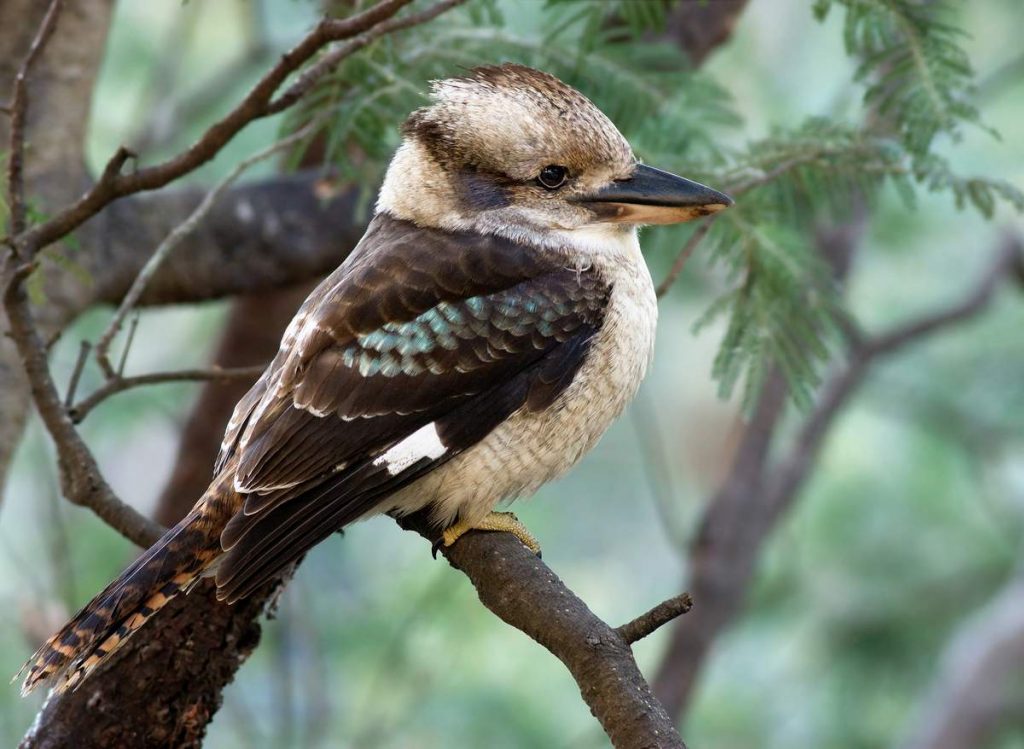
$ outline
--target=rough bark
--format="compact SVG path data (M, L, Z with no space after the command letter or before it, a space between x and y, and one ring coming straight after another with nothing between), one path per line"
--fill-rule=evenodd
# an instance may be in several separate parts
M180 747L188 749L201 746L208 723L221 704L223 688L233 679L239 663L245 660L259 642L260 630L257 620L265 606L269 590L231 607L216 601L214 584L206 581L188 595L177 598L164 609L158 619L146 626L154 629L133 641L109 667L104 667L76 692L49 699L19 746L23 749L43 749L135 747L143 748ZM209 654L225 652L226 658L211 658ZM193 615L197 607L203 611L203 617Z

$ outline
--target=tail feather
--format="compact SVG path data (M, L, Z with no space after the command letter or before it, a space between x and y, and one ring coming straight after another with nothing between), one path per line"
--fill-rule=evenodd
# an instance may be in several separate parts
M189 515L167 533L70 620L64 627L43 644L22 668L18 675L28 670L21 691L24 696L43 683L53 681L58 692L73 688L115 652L158 611L179 593L188 589L219 554L219 533L211 533L208 504L200 503Z

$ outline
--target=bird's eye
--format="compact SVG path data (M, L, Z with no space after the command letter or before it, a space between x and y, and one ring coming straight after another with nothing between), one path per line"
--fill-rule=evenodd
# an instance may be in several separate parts
M543 168L537 178L537 182L543 187L549 190L553 190L558 188L565 184L568 176L568 171L566 167L558 165L548 165Z

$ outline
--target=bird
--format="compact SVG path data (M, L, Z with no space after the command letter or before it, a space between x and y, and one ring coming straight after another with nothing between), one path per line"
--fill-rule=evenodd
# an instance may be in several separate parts
M638 240L638 227L687 221L720 211L734 202L722 192L642 163L612 121L582 93L546 72L506 62L431 83L428 104L408 115L365 234L345 260L305 300L284 333L279 350L258 381L238 403L228 424L210 485L191 511L56 633L26 662L23 694L46 682L58 692L76 687L171 599L207 577L215 581L218 599L232 604L275 580L313 546L358 520L383 513L400 516L425 510L445 548L471 530L509 532L538 554L538 542L513 514L495 509L566 473L593 446L632 399L652 360L657 318L657 298Z

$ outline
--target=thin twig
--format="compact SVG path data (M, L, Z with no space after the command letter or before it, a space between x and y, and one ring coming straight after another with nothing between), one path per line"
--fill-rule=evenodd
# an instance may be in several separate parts
M96 343L96 359L108 380L120 377L120 372L115 371L109 357L109 350L114 338L121 329L127 316L135 306L152 278L171 252L183 242L196 228L232 184L250 167L294 145L307 137L323 124L325 117L321 116L313 120L299 130L242 160L218 183L209 191L187 218L175 227L158 246L139 272L107 327Z
M291 106L311 90L318 81L335 69L346 58L366 46L380 36L427 22L441 14L467 1L465 0L443 0L417 13L400 18L392 18L376 27L371 31L348 42L332 50L302 73L296 81L282 94L268 104L267 111L271 114L279 112Z
M693 601L688 593L683 593L660 603L652 609L615 629L615 630L627 643L632 644L648 636L664 625L689 611L693 605Z
M656 290L656 296L660 298L665 295L678 279L686 263L700 243L708 233L718 215L713 215L702 222L693 233L677 255L670 269Z
M70 409L73 404L82 373L83 373L92 345L89 341L81 340L80 346L79 355L74 369L71 376L65 398L65 407Z
M24 161L25 127L28 109L28 95L27 82L32 67L38 58L56 27L57 20L63 6L63 0L52 0L36 34L14 78L12 98L10 104L10 129L7 177L10 233L14 237L26 229L26 205L24 191Z
M726 192L733 197L738 197L746 193L769 184L790 171L828 155L828 151L813 151L783 162L757 176L726 188ZM712 224L720 215L716 214L707 219L696 229L687 242L680 250L666 276L656 289L656 295L659 299L666 294L678 279L685 265L699 244L709 232Z
M115 376L91 394L69 408L69 416L75 424L81 423L89 413L104 401L116 394L138 387L177 382L220 381L244 380L261 374L267 366L262 364L247 367L227 368L192 369L153 373L129 377Z
M135 310L130 323L124 346L122 350L116 372L117 377L123 377L127 359L139 325L140 319L140 314L138 310Z

